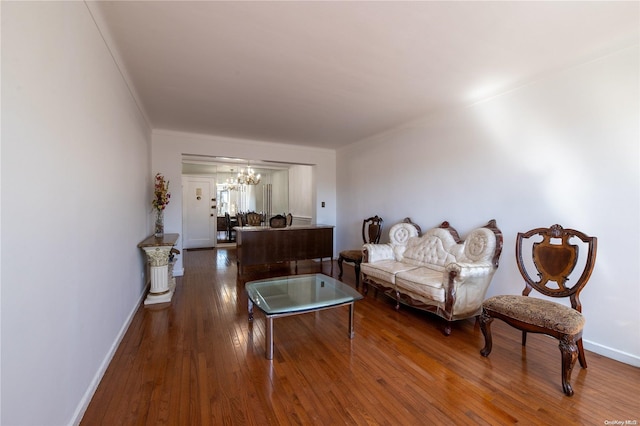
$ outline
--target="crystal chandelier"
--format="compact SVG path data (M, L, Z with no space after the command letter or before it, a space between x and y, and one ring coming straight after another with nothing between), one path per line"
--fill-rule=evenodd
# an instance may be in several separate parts
M224 189L231 191L235 191L238 190L238 186L237 181L236 179L228 178L227 178L225 183L222 185L224 185Z
M259 173L256 175L254 170L250 166L249 162L247 169L243 169L238 173L237 180L239 184L253 185L257 185L260 181L261 177Z

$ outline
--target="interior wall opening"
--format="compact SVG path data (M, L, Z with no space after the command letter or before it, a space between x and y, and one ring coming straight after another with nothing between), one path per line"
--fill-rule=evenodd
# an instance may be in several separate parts
M238 226L238 216L244 216L251 211L261 214L264 219L261 225L267 225L270 218L278 214L293 214L295 226L313 223L312 196L312 181L313 165L283 163L235 158L194 156L184 154L182 161L183 199L183 224L184 248L203 248L235 244L233 227ZM211 195L202 194L209 186ZM197 203L209 203L199 208Z

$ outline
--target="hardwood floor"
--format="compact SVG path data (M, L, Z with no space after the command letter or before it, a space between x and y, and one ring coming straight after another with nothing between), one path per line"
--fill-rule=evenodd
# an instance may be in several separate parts
M184 256L185 275L179 279L172 304L150 308L140 307L83 417L82 425L102 425L337 424L413 425L420 424L575 424L602 425L609 421L640 421L640 370L587 351L588 370L576 363L571 380L576 394L572 398L563 395L560 377L560 352L556 341L541 335L529 335L526 349L520 346L520 333L497 319L493 324L493 351L487 359L478 354L484 343L479 327L471 320L458 322L448 338L441 333L442 324L437 317L403 307L396 312L389 297L371 294L355 304L355 339L347 338L348 307L274 319L274 360L264 358L264 318L258 311L253 324L248 322L244 281L294 273L289 264L249 269L241 281L236 278L235 249L185 251ZM320 272L319 262L298 262L298 273ZM355 285L353 268L345 265L344 282ZM330 261L321 265L324 274L331 274Z

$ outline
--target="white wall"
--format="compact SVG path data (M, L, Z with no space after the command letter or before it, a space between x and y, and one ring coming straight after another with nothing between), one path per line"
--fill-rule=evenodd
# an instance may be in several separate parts
M520 89L471 107L415 122L348 146L338 152L338 250L361 245L361 219L379 213L385 220L385 230L408 215L425 230L447 219L462 235L494 218L504 234L505 243L499 268L488 294L519 294L524 286L515 265L515 237L517 232L558 223L598 237L598 253L594 272L581 297L587 324L584 332L585 348L632 364L640 366L640 317L638 306L640 299L640 248L639 101L639 52L637 46L574 68L559 72Z
M162 173L173 182L180 182L183 154L198 155L220 156L253 160L266 160L314 165L312 204L315 223L336 225L336 198L335 194L336 178L336 168L335 151L289 145L214 136L192 134L161 130L152 130L152 171ZM165 232L182 234L181 192L173 189L170 203L165 211ZM177 275L183 272L182 256L179 256L173 272ZM182 239L178 240L177 248L182 249ZM321 207L321 201L326 201L326 207Z
M144 291L142 252L135 246L152 231L149 220L151 195L150 132L83 2L2 2L2 217L1 382L2 386L0 423L4 425L65 425L79 420L133 312L137 309Z

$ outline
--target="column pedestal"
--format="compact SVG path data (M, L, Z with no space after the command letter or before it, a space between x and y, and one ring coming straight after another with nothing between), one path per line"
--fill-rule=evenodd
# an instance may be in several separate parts
M163 237L151 237L138 245L146 253L148 267L147 272L150 283L150 289L144 303L146 305L170 302L175 291L175 279L173 276L173 268L174 262L170 261L170 256L173 246L177 240L179 234L168 234Z

